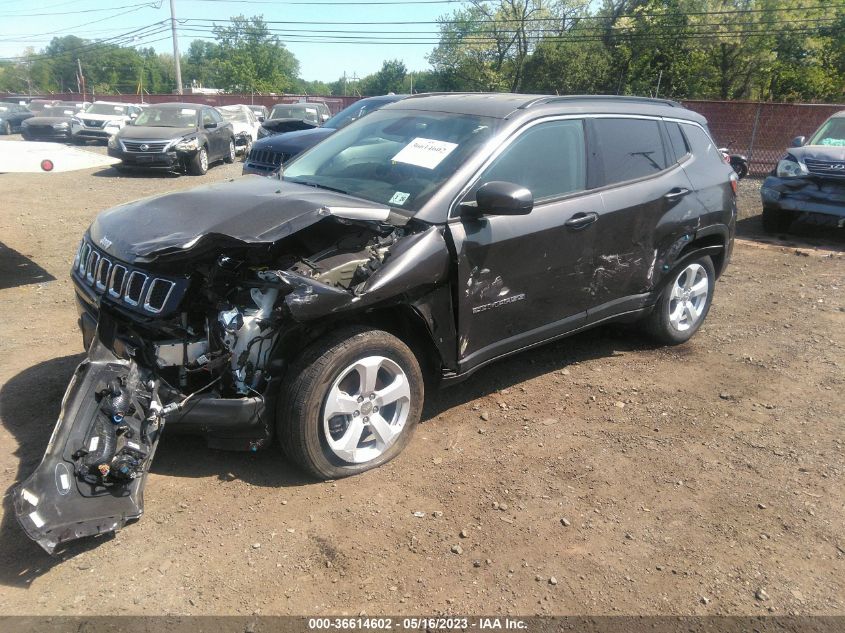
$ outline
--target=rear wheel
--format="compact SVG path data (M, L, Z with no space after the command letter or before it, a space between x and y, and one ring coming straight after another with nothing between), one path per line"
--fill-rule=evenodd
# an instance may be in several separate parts
M5 121L2 130L4 135L9 135L13 132L12 131L11 125L9 121Z
M762 214L763 229L770 233L784 233L788 231L794 218L793 213L789 211L785 211L769 207L764 207Z
M224 162L228 164L234 163L235 159L236 153L235 143L233 138L230 138L229 142L228 151L224 158Z
M191 158L188 164L188 170L191 175L197 176L206 174L208 170L208 153L206 147L201 147L196 153L193 158Z
M715 282L715 272L711 259L705 256L684 264L674 275L671 282L663 291L651 314L646 318L645 326L650 335L661 343L672 345L683 343L690 339L704 322L711 304Z
M302 468L317 478L330 479L354 475L383 464L397 456L409 442L421 413L424 394L423 380L418 361L411 350L399 339L384 331L356 327L341 330L309 347L291 367L277 411L277 424L280 440L287 455Z

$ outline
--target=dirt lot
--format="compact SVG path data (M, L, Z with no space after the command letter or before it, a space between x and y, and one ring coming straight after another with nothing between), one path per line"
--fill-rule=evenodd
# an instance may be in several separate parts
M845 397L845 301L845 238L804 227L792 243L763 243L759 226L759 181L741 182L741 238L705 326L690 343L674 348L656 348L632 329L609 326L493 365L458 387L430 396L430 406L409 450L388 466L352 479L319 484L303 478L273 450L251 455L211 451L198 438L164 438L148 481L145 518L115 536L78 543L57 557L46 556L16 525L6 492L0 529L0 614L49 614L493 614L845 614ZM123 201L237 176L241 165L214 167L206 178L120 177L110 168L51 175L0 175L0 487L5 491L30 473L43 453L69 376L82 357L68 269L80 236L98 211Z

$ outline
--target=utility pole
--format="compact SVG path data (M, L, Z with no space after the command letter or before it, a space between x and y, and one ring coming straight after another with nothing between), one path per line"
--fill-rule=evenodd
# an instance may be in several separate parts
M82 101L86 100L85 99L85 81L82 70L81 63L81 59L77 58L78 69L80 86L81 91Z
M175 0L170 0L171 20L173 47L173 51L174 57L177 88L177 94L183 94L181 70L180 58L176 28L175 7Z

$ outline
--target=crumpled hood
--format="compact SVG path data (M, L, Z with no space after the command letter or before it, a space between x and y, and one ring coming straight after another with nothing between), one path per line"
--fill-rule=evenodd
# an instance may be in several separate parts
M260 150L271 150L292 156L312 147L335 132L334 128L319 127L310 129L277 134L257 141L253 149Z
M211 235L247 244L272 243L311 225L329 215L327 207L386 210L385 206L330 191L258 176L246 177L128 203L103 212L96 218L89 229L89 236L95 245L117 259L130 263L151 261L161 256L198 247Z
M804 145L805 146L788 149L788 153L803 162L806 158L829 161L841 161L845 162L845 146Z
M274 134L282 133L300 130L311 129L318 126L313 123L308 122L301 119L291 118L284 118L280 119L267 119L261 124L266 130Z

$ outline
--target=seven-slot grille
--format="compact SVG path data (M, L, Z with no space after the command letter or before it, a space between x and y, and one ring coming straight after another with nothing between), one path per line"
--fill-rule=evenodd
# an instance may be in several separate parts
M126 151L136 153L159 153L164 152L171 142L170 140L156 141L150 141L130 140L122 139L121 141Z
M283 163L289 159L289 155L284 153L276 152L272 150L253 148L248 157L248 162L250 165L263 170L272 171L278 169Z
M82 242L75 265L76 275L99 293L107 292L112 299L153 314L158 314L163 311L176 286L174 281L149 275L139 270L134 270L119 262L114 261L91 246L86 240Z
M826 176L834 176L845 177L845 160L839 161L834 161L806 158L805 163L808 170L811 174Z

